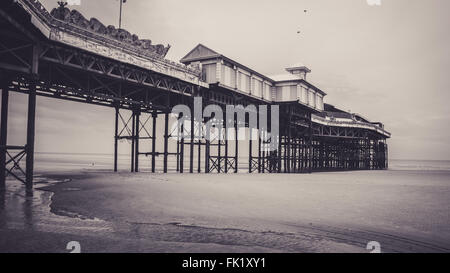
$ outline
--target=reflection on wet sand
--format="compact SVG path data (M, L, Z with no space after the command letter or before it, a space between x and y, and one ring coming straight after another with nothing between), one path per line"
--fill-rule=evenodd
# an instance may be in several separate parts
M447 206L448 173L410 174L406 172L364 172L331 174L327 173L308 176L280 176L276 182L271 175L256 175L236 174L231 180L226 176L218 176L194 175L188 180L178 175L163 175L112 173L88 171L37 176L34 197L26 197L24 187L20 184L9 180L6 192L0 200L0 252L67 252L66 246L69 241L80 242L83 252L367 252L366 246L369 241L380 241L382 252L450 252L448 240L448 215L443 208ZM417 198L423 198L420 212L416 206ZM420 217L429 218L430 226Z
M0 191L0 228L5 228L6 224L6 201L5 194L7 194L3 191Z
M37 183L33 196L28 196L24 186L16 181L7 181L7 187L5 193L0 195L0 233L5 232L10 235L10 240L4 236L0 239L0 252L55 252L51 247L47 249L40 249L39 246L44 246L46 243L41 234L59 234L60 237L68 237L63 241L71 241L72 235L79 236L89 236L95 234L95 232L108 232L112 230L106 222L96 219L88 219L84 220L74 217L69 217L61 216L51 213L50 208L52 192L42 190L42 186L63 182L38 176L36 179ZM30 248L17 248L22 242L20 241L23 237L27 238L28 242L24 242L25 246L30 245ZM64 251L63 244L60 244L56 252ZM33 244L38 246L37 250L35 251ZM17 240L13 238L19 236Z

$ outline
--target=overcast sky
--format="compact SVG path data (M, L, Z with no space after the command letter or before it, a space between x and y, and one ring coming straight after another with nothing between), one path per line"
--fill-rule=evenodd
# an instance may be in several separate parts
M185 0L128 0L124 6L123 27L143 38L148 38L154 42L172 45L168 58L178 61L196 45L201 43L266 75L279 74L290 64L301 62L313 70L308 79L329 94L324 100L342 109L360 113L373 121L382 121L393 136L389 141L391 158L410 159L450 159L450 110L448 106L450 81L449 73L450 61L449 18L450 0L382 0L382 6L369 6L365 0ZM114 115L112 109L55 100L38 98L36 143L38 151L63 152L111 153L113 148ZM10 103L9 144L25 144L26 96L13 94ZM118 25L119 0L82 0L81 6L77 7L87 18L96 17L105 24ZM48 10L56 6L56 0L41 0Z

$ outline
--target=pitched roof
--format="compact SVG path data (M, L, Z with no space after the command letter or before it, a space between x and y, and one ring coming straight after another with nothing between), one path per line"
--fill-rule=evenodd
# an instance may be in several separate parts
M202 44L199 44L193 49L185 56L180 60L181 63L185 63L190 61L206 59L211 58L219 57L222 55L207 47Z

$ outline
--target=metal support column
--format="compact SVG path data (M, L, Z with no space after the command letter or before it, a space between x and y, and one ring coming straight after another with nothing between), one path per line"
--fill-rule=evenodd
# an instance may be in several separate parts
M118 170L118 133L119 113L119 108L117 105L115 108L115 125L114 144L114 172L117 172Z
M278 142L277 159L277 173L281 173L281 168L282 170L281 166L282 160L281 154L282 146L282 137L280 132L280 135L278 137Z
M298 139L297 137L294 137L293 141L294 143L293 142L292 161L292 171L293 173L297 173L297 164L298 162L297 157Z
M203 135L202 129L202 125L201 121L198 121L198 133L199 131L198 140L198 156L197 161L198 159L197 166L197 172L200 173L201 173L201 149L202 133Z
M35 122L36 100L36 81L32 79L29 85L28 106L27 134L26 154L26 191L27 195L32 195L33 185L34 159L34 155L35 133Z
M228 132L228 128L226 120L224 123L225 129L225 134L224 138L225 142L225 161L224 172L227 173L228 173L228 163L229 159L228 152L228 137L229 139ZM225 112L225 116L226 118L226 114Z
M155 169L156 153L156 127L157 113L155 110L152 114L152 152L151 165L152 173L155 173Z
M180 173L183 173L184 171L184 146L185 142L184 139L185 135L184 126L184 121L181 125L181 136L180 149L180 153L179 157L180 161L179 169Z
M169 113L167 112L163 115L165 115L165 122L164 127L165 125L164 132L164 151L163 168L163 172L166 173L167 173L168 167L168 145L169 135L168 131L169 123Z
M252 144L252 140L253 134L252 136L253 131L251 127L249 125L249 173L252 173L252 169L253 157Z
M288 136L287 149L287 156L286 165L285 165L287 168L287 173L290 173L291 171L291 140L292 142L291 133L292 130L291 125L291 118L289 118L288 133L287 131Z
M180 117L181 119L181 113L178 117L177 126L176 131L177 129L176 140L176 171L177 173L180 169L180 136L181 132L179 122Z
M6 156L7 148L6 150L7 142L7 130L8 116L9 94L9 81L3 81L0 86L2 90L2 97L1 118L0 141L0 192L4 192L6 187L5 181L6 179Z
M135 115L135 137L134 135L135 141L135 172L139 172L139 149L140 131L140 110L136 110Z
M36 103L36 85L38 77L39 58L40 50L39 45L34 45L32 52L31 79L29 83L28 105L27 124L27 143L25 148L26 154L26 175L25 179L26 189L26 195L31 196L33 195L33 185L34 163L34 156L35 134L35 125Z
M312 149L312 142L313 134L312 125L312 121L311 114L309 114L309 128L308 145L308 172L311 173L312 171L312 159L313 161L312 154L313 150Z
M210 138L210 134L211 128L208 127L210 126L206 126L205 144L205 173L210 173Z
M262 146L261 130L260 119L259 115L258 113L257 120L257 126L258 134L257 132L258 142L258 158L257 163L258 169L258 173L260 173L262 172L261 168L261 164Z
M287 173L288 169L287 164L288 160L287 147L288 135L287 131L290 129L286 129L286 134L284 137L283 148L284 152L283 154L284 158L283 162L284 168L284 173Z
M237 173L238 173L238 168L239 150L238 128L238 124L237 117L236 117L234 122L235 128L235 168L234 172Z
M220 126L218 132L218 140L217 149L218 153L217 160L217 169L218 173L221 173L221 159L222 161L221 152L221 146L222 130L222 126ZM221 121L222 123L224 122L222 121Z
M134 172L135 163L134 165L135 157L135 128L136 130L135 121L135 114L133 110L132 112L132 122L131 127L132 127L131 142L131 172Z
M191 138L190 147L190 155L189 161L190 159L190 164L189 169L190 173L193 173L194 167L194 152L195 134L195 127L194 118L193 114L191 114L190 125L190 140ZM193 109L191 109L191 113L193 113Z

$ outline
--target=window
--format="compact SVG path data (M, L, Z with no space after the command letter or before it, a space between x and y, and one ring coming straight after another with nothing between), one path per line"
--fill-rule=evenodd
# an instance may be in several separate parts
M202 69L203 75L202 75L204 80L208 83L214 83L217 81L216 76L216 64L205 64L207 65L203 65Z
M315 107L315 95L313 91L310 91L309 94L309 105Z
M290 87L290 100L292 101L297 100L297 86L293 85L291 86Z

